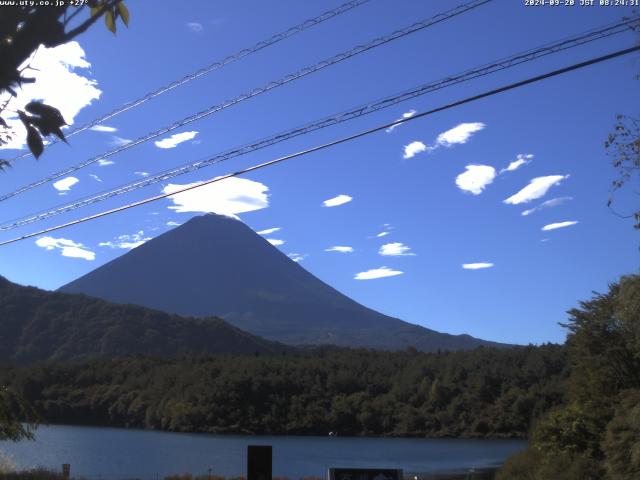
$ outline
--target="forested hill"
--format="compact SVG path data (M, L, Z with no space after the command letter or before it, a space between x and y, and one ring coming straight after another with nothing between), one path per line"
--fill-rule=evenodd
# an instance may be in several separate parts
M14 284L0 276L0 361L23 363L48 359L75 359L93 356L109 357L127 354L170 355L185 353L228 354L279 354L293 351L293 348L249 334L217 318L186 318L132 305L118 305L82 295L57 293Z
M384 315L357 302L331 287L285 255L241 221L221 215L209 214L194 217L183 224L166 232L62 287L60 291L68 293L82 293L116 303L140 305L174 314L198 317L219 316L239 328L255 335L292 345L315 345L332 344L342 346L397 350L413 347L425 351L473 349L479 346L507 346L465 335L446 334ZM181 278L180 282L166 282L166 278Z
M445 353L420 353L414 349L401 352L324 348L283 356L148 358L134 357L65 363L51 362L22 367L0 367L0 383L11 387L32 403L47 422L136 427L191 432L271 434L309 434L326 435L330 430L345 435L435 436L458 437L524 437L534 419L562 401L566 359L564 346L547 345L539 347L518 347L511 349L480 348L475 350Z

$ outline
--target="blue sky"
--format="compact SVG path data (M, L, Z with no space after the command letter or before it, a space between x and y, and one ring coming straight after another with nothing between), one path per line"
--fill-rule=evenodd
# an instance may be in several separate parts
M53 290L206 210L235 213L255 231L276 230L262 234L315 275L356 300L384 313L446 333L467 333L490 340L518 343L562 342L566 333L557 323L566 320L566 311L624 274L637 273L639 238L630 221L618 218L605 206L614 172L603 145L618 113L637 115L639 59L628 56L401 125L389 132L383 132L187 194L0 248L0 273L15 282ZM620 7L526 7L520 2L497 0L465 14L363 54L184 127L63 178L0 203L2 223L56 206L304 124L448 75L620 19L631 11ZM62 110L68 122L77 127L135 98L338 5L341 1L213 2L145 2L129 0L130 29L120 26L115 37L100 24L79 38L77 43L42 52L34 60L39 80L22 93L21 101L42 97ZM232 98L326 58L459 5L458 1L431 2L372 0L362 6L203 77L104 123L103 131L88 131L70 138L70 145L51 145L40 160L22 159L1 176L1 194L87 159L206 108ZM33 225L0 233L0 241L220 175L393 120L412 111L420 112L505 84L632 45L636 37L624 34L421 97L397 106ZM625 214L634 207L634 193L621 192L613 206ZM8 149L3 158L20 152Z

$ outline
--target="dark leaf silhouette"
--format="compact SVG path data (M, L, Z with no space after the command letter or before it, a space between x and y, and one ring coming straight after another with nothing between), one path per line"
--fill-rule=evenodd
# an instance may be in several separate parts
M44 147L42 138L38 132L33 126L29 125L27 128L27 143L30 150L35 157L38 159L43 152Z

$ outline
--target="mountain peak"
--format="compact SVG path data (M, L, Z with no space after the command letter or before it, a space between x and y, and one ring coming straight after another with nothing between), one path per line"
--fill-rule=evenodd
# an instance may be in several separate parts
M82 293L118 303L140 305L171 313L195 317L218 316L251 333L290 344L331 344L392 349L414 346L422 350L452 350L492 344L467 336L458 336L443 334L387 316L361 305L321 281L285 255L241 221L225 215L208 214L195 217L59 289L68 293Z

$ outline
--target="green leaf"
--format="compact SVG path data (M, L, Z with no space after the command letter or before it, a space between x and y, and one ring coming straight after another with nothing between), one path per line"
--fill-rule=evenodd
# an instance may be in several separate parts
M33 126L29 125L27 128L27 144L29 148L33 155L38 159L43 152L44 147L42 138L38 132Z
M128 9L124 3L122 2L121 2L117 4L117 8L120 15L124 24L128 27L129 21L129 13Z
M105 23L107 28L114 34L116 34L116 26L115 24L113 12L109 11L105 11Z

